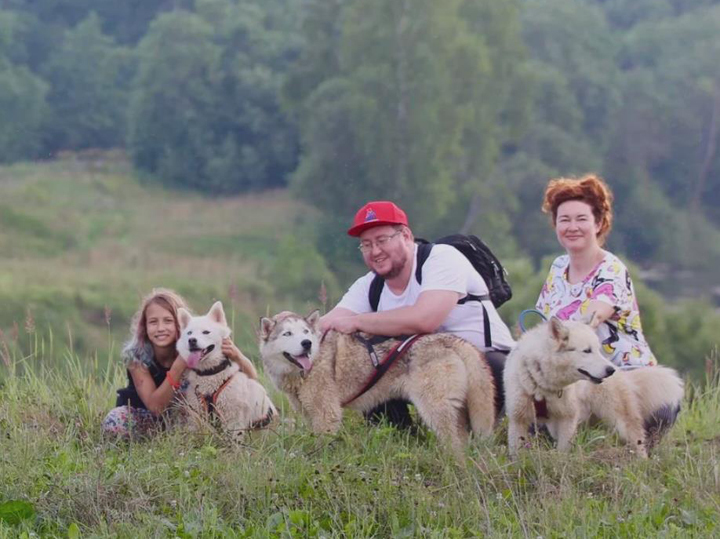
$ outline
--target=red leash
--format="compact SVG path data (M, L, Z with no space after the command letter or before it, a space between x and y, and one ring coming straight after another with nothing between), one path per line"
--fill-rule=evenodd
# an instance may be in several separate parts
M371 389L382 377L389 369L393 365L395 361L404 355L417 340L425 334L416 334L400 342L392 348L381 362L377 365L374 373L362 389L351 398L342 403L343 408L344 407L358 398Z

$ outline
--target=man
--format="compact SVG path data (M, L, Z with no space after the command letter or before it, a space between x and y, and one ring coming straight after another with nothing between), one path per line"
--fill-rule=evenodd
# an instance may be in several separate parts
M365 204L356 214L348 235L360 238L359 247L366 265L371 271L353 284L336 307L319 320L321 332L331 328L346 334L361 331L372 334L392 336L439 332L453 333L469 341L484 352L493 372L498 392L497 407L502 408L502 372L506 355L514 345L510 332L489 300L483 302L490 321L491 347L487 349L485 342L482 304L478 301L457 302L467 295L484 295L488 293L487 285L465 256L452 246L439 244L434 246L422 269L422 284L418 283L415 276L417 246L404 211L390 201L375 201ZM369 298L369 290L375 275L380 275L385 281L376 312L372 311ZM391 421L402 426L409 425L406 403L400 408L395 400L388 410Z

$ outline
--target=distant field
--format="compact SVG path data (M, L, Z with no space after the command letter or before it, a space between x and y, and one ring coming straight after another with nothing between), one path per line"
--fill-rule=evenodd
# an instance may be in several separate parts
M0 327L8 340L24 340L27 314L34 320L35 334L49 341L52 327L54 347L67 340L68 331L73 334L74 346L89 353L108 347L108 330L115 341L125 338L128 322L142 295L157 285L178 289L198 312L208 308L214 299L221 299L236 316L237 339L246 345L254 341L253 330L258 316L266 311L289 307L306 308L305 302L282 296L269 282L281 269L282 245L294 243L294 235L311 234L315 212L294 200L288 192L272 192L240 197L213 199L139 183L121 155L106 154L89 162L74 158L53 162L0 167ZM318 288L322 277L316 276Z
M327 287L327 307L331 307L351 280L362 272L361 263L340 263L341 274L332 272L316 247L320 212L298 200L289 189L232 197L206 198L197 193L173 190L139 180L121 152L97 152L89 154L70 154L58 161L20 164L0 168L0 349L6 345L13 357L25 357L34 352L54 361L70 350L84 360L117 361L117 351L128 334L128 323L142 296L158 285L173 288L185 296L194 310L204 312L216 299L224 302L238 344L253 360L257 357L255 329L260 316L288 309L304 312L323 307L318 299L321 283ZM661 363L670 364L699 378L703 375L705 358L718 346L720 318L706 302L671 303L643 285L637 272L635 276L646 334ZM504 260L513 288L513 299L499 310L508 324L515 325L519 311L534 305L550 260L535 269L528 259ZM342 229L323 236L337 237L339 242L348 241Z

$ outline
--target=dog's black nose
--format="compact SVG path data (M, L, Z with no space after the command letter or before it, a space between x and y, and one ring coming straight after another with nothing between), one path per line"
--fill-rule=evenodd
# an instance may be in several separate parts
M197 339L195 338L189 338L188 341L188 343L190 347L194 347L197 346Z
M310 340L306 339L301 342L301 344L302 348L307 351L308 351L311 349L312 343Z
M615 368L608 366L606 369L606 377L608 377L615 373Z

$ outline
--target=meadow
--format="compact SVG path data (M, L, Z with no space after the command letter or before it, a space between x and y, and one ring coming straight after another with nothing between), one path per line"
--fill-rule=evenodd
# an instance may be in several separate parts
M293 266L293 247L302 249L302 242L288 241L295 235L301 237L312 222L313 211L299 203L286 191L217 199L145 185L136 178L121 152L86 156L72 154L65 159L41 164L19 164L0 168L0 252L4 253L0 273L0 325L11 348L40 338L46 348L59 338L72 342L75 350L84 355L99 353L104 359L110 342L121 342L127 335L128 323L142 296L158 285L177 289L195 310L204 312L218 298L237 319L240 332L236 337L240 344L255 344L254 329L260 316L269 310L292 307L302 310L318 307L316 285L308 303L286 293L299 283L293 281L277 288L271 284L277 274ZM301 257L300 277L313 273L319 286L324 272L328 274L328 284L334 292L332 277L317 259Z
M216 199L146 185L132 174L122 155L109 153L91 158L73 154L61 161L0 167L0 393L0 537L457 537L480 536L562 537L706 537L715 535L720 517L720 387L716 357L704 342L717 342L716 322L702 311L679 327L669 306L645 289L645 322L659 346L664 333L672 340L681 330L695 337L689 352L706 371L690 380L680 421L650 460L640 461L603 428L583 428L572 453L559 456L542 437L515 462L507 459L504 422L491 440L472 440L465 467L457 466L431 433L421 428L417 436L385 427L368 427L357 414L349 413L338 436L312 436L281 395L272 393L283 420L271 430L250 435L242 445L234 445L211 431L191 435L179 426L149 439L124 442L103 439L99 425L126 379L118 352L139 299L155 285L176 288L199 313L220 298L226 305L236 342L257 363L256 327L259 316L290 308L302 312L324 307L319 288L323 284L328 305L338 298L342 286L314 247L316 213L285 191ZM534 299L543 276L526 261L510 261L516 297L503 312L509 321Z
M417 437L385 426L368 427L358 415L350 412L337 436L312 436L278 393L271 395L281 409L282 421L270 430L251 434L241 445L234 445L212 431L190 434L179 426L148 439L118 442L102 438L99 423L113 403L113 390L124 382L124 372L115 363L104 368L85 363L67 350L56 358L63 368L21 357L4 366L0 402L0 537L381 537L708 537L716 535L720 518L720 384L717 376L700 385L691 385L678 423L649 460L639 460L601 427L582 429L571 453L559 454L541 437L515 461L508 460L505 444L505 421L491 440L472 440L465 467L458 466L431 433L421 428Z

